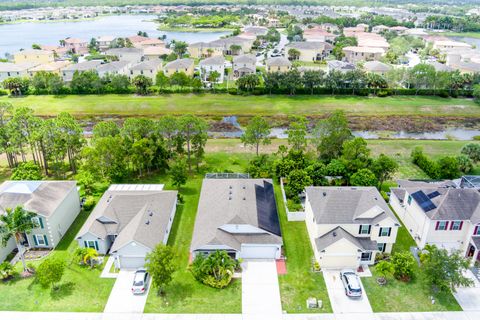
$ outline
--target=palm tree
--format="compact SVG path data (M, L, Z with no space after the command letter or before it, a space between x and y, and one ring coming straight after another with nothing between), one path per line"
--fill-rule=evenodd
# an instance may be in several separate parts
M93 269L93 263L96 258L98 258L99 254L96 249L91 248L87 248L84 254L83 261L85 264L89 263L91 269L92 267Z
M4 248L10 239L14 237L23 266L25 272L28 270L25 262L24 255L23 246L20 242L23 233L29 233L33 229L37 227L37 224L32 220L36 215L35 213L24 210L21 206L17 206L14 210L8 208L5 215L0 215L0 231L1 243Z

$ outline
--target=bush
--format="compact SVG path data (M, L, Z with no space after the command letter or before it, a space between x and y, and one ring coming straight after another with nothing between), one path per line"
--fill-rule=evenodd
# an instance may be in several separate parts
M295 201L291 199L288 199L287 202L287 207L289 211L303 211L303 207L302 207L301 203Z
M415 258L413 256L410 252L399 252L392 255L391 259L394 269L394 274L395 278L405 282L409 282L412 278L414 273L414 269L416 262Z
M56 289L58 284L63 276L65 269L65 261L61 260L57 258L48 258L42 262L38 267L36 273L36 279L42 286L46 288L50 286L54 289Z
M87 210L91 210L95 205L95 198L91 196L87 196L86 199L86 200L83 205L83 209L89 211Z
M385 97L389 96L389 92L385 90L381 90L379 91L378 91L376 95L378 96L376 97Z
M9 263L9 262L6 261L0 264L0 279L5 281L13 277L15 273L14 266Z
M219 289L224 288L230 284L235 268L239 266L236 261L229 256L226 251L216 251L206 256L202 254L197 254L192 264L190 269L196 280L201 282L206 285Z
M411 157L412 159L412 163L416 165L426 173L430 178L434 179L438 179L440 175L439 174L439 168L438 164L434 161L430 160L423 152L423 149L420 147L416 147L412 152Z
M19 164L18 165L18 166L14 168L11 176L11 180L41 180L42 178L41 170L39 166L34 163L33 161L28 161L30 162L23 162Z

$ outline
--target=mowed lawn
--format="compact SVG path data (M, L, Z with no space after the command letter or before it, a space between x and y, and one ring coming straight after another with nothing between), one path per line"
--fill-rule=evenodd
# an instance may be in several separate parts
M411 282L407 283L397 280L390 276L386 285L382 286L378 285L376 280L379 276L374 267L370 268L373 276L361 278L371 305L374 312L418 312L441 311L460 311L462 310L454 297L451 293L441 293L433 294L428 285L423 272L418 265L415 265L415 275ZM396 241L394 245L392 253L404 251L408 251L411 246L416 246L415 242L404 226L402 225L399 229ZM432 304L431 297L435 298L435 304Z
M305 313L332 312L332 310L325 282L322 273L314 273L312 270L312 262L313 254L305 223L304 221L292 222L288 222L282 199L280 187L276 183L275 191L284 244L284 249L286 257L287 274L279 276L280 291L281 295L282 308L289 313ZM306 300L310 297L314 297L322 301L323 305L322 309L306 309Z
M89 215L90 211L82 211L79 215L54 251L50 255L66 260L67 266L64 275L59 285L59 289L55 291L41 287L36 281L34 277L26 279L20 279L4 282L0 282L0 310L17 311L46 311L69 312L102 312L107 301L115 279L109 279L99 278L102 268L97 268L92 270L86 267L82 267L71 261L73 251L78 246L75 237L81 227ZM41 261L36 261L32 263L37 266ZM21 270L19 263L17 267Z
M158 296L155 289L150 291L144 312L149 313L241 313L241 279L235 279L226 289L215 289L202 284L196 281L188 269L189 259L189 251L203 177L205 172L224 172L228 170L235 172L244 172L250 156L245 154L237 155L222 153L206 154L205 163L200 174L195 174L180 191L184 199L184 203L177 206L176 215L168 243L175 247L179 255L179 269L174 276L173 280L166 289L166 295ZM157 183L166 183L166 189L173 189L167 176L158 176L140 182Z
M360 115L424 115L439 116L443 115L458 116L480 116L480 107L470 99L462 99L416 96L399 96L382 98L374 97L342 96L332 96L326 95L320 96L300 95L294 96L280 95L240 96L224 94L172 94L170 95L138 96L134 95L96 95L36 96L32 95L19 98L0 97L0 102L9 102L16 106L27 106L33 108L38 115L54 115L60 112L65 111L77 116L98 115L144 116L171 114L183 114L188 113L207 116L212 115L224 116L229 115L255 115L282 116L295 114L302 115L320 115L340 108L351 114Z

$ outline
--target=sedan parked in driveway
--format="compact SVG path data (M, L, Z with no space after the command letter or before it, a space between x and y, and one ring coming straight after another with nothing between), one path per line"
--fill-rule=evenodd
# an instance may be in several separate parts
M146 292L148 284L148 279L149 275L147 271L144 269L139 269L135 272L133 281L132 290L131 288L133 294L142 294Z
M362 295L362 290L359 278L358 277L354 271L350 269L345 269L340 272L340 276L344 287L345 289L345 294L349 297L361 297Z

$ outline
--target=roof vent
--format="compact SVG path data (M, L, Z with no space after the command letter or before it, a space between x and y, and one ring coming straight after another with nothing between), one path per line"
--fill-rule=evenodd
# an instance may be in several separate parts
M243 196L243 200L246 200L245 196L244 198Z
M229 188L230 189L234 188L230 185Z
M336 237L338 235L336 234L338 233L334 232L332 233L333 237Z
M232 197L227 198L230 200L232 200Z
M150 211L149 216L152 217L153 216L153 212Z
M146 220L145 224L148 225L150 224L150 221L148 220Z
M246 186L244 184L243 189L246 189Z
M230 196L232 193L232 191L229 191Z
M327 193L325 192L323 192L323 196L325 197Z

